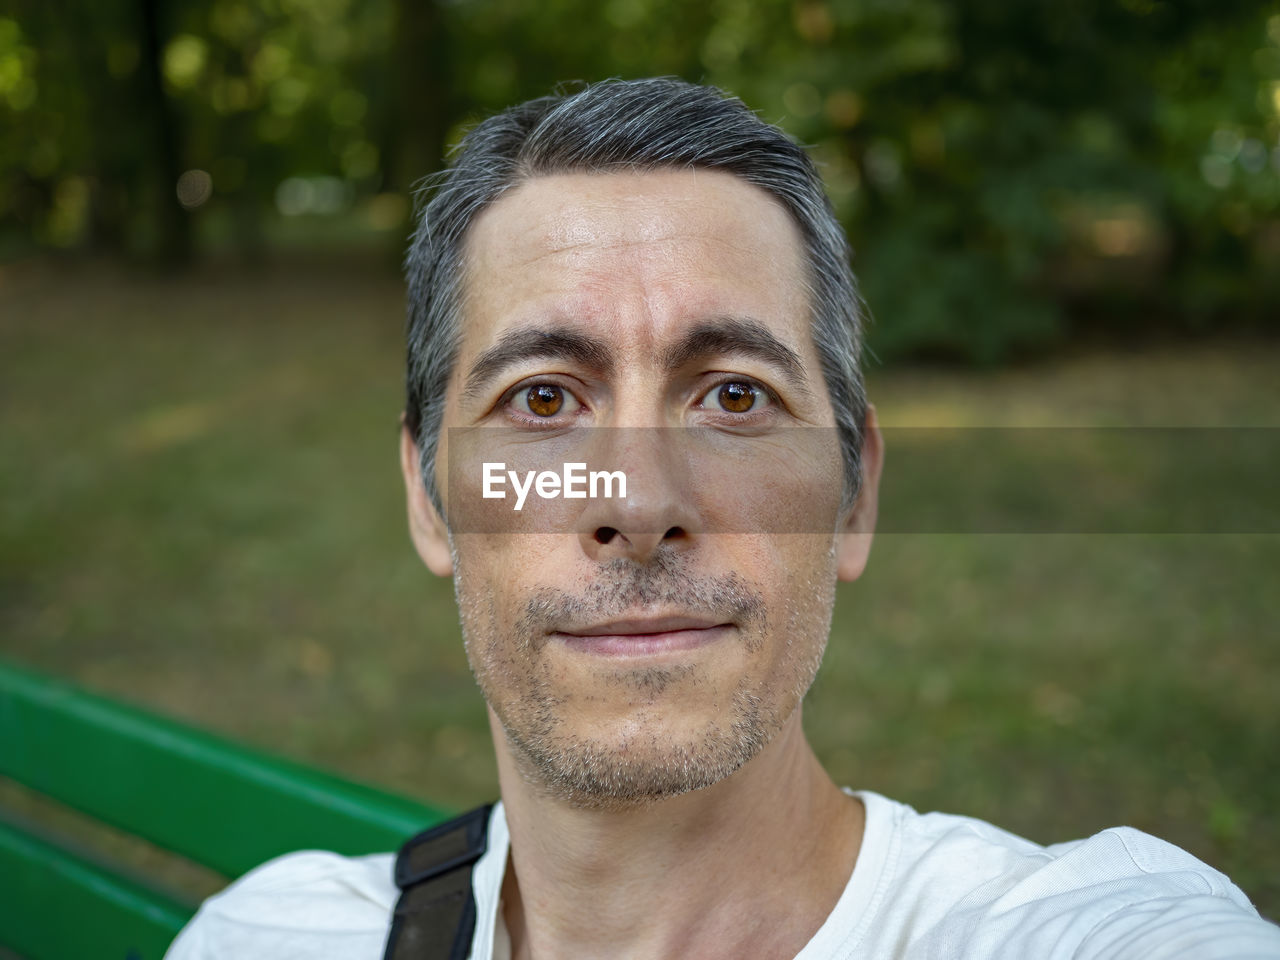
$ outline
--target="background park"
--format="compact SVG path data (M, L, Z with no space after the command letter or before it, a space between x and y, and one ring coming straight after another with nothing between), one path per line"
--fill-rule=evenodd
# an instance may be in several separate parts
M476 118L570 80L667 74L720 84L814 149L850 238L870 315L869 390L889 428L1007 427L1054 428L1161 428L1164 473L1189 477L1207 500L1270 502L1280 388L1280 6L1231 0L1095 0L1007 3L990 0L595 0L150 0L100 5L0 0L0 656L279 754L459 809L497 795L487 722L463 655L450 584L428 575L407 542L395 447L401 392L403 296L397 272L416 184ZM836 780L930 808L977 815L1047 844L1125 822L1174 841L1233 876L1266 915L1280 916L1280 590L1280 521L1258 525L995 529L899 525L878 538L865 579L841 589L827 659L805 710L810 738ZM1265 458L1208 471L1197 438L1254 427ZM975 460L946 471L953 497L1000 488L1008 464ZM63 817L0 779L0 796ZM911 513L911 479L898 473L899 509ZM895 490L893 434L883 483Z

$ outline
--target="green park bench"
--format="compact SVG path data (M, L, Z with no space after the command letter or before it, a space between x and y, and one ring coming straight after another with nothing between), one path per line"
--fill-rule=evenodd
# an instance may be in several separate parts
M317 848L353 855L396 849L406 837L447 816L447 812L237 745L187 726L88 692L0 660L0 775L125 833L234 878L263 861L290 850ZM112 862L99 851L44 823L52 818L20 814L0 802L0 947L29 960L158 960L197 906L126 864Z

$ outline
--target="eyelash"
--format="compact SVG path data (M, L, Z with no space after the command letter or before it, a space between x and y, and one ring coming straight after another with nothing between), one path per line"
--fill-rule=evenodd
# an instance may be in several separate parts
M564 414L558 413L549 417L541 417L523 412L515 404L518 398L526 395L536 387L549 386L556 388L572 399L579 409L587 406L578 397L574 389L563 383L553 379L537 379L524 382L508 390L498 404L524 424L541 427L560 426L565 417L576 413L577 409ZM708 408L709 412L738 421L742 421L762 415L765 411L781 404L780 398L774 391L756 379L740 375L725 375L698 394L698 406L706 404L717 391L729 384L739 383L749 386L763 397L765 403L762 407L739 414L724 410Z
M586 406L578 397L576 391L566 384L553 379L542 378L526 381L508 390L498 405L507 410L512 416L523 424L543 428L563 425L565 417L570 416ZM560 390L564 396L571 398L578 408L565 414L560 412L549 417L541 417L522 411L515 405L518 398L541 386L549 386Z
M740 421L760 416L767 410L780 403L779 397L767 386L753 378L739 375L725 375L700 394L699 405L706 404L720 389L730 384L742 384L748 386L763 398L763 406L739 414L716 408L708 408L713 413Z

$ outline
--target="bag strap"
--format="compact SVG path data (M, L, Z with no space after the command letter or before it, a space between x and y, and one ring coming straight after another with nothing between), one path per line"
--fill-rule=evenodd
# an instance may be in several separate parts
M472 886L473 866L486 850L489 817L493 804L488 804L418 834L406 842L400 850L395 863L395 881L401 893L393 913L383 960L467 960L476 923L476 909Z

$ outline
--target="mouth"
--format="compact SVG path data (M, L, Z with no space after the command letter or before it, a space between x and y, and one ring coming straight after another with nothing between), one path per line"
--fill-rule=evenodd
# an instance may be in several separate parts
M622 619L557 632L551 635L571 649L594 654L614 656L642 656L693 649L723 639L735 626L731 623L696 617L674 616L669 617Z

